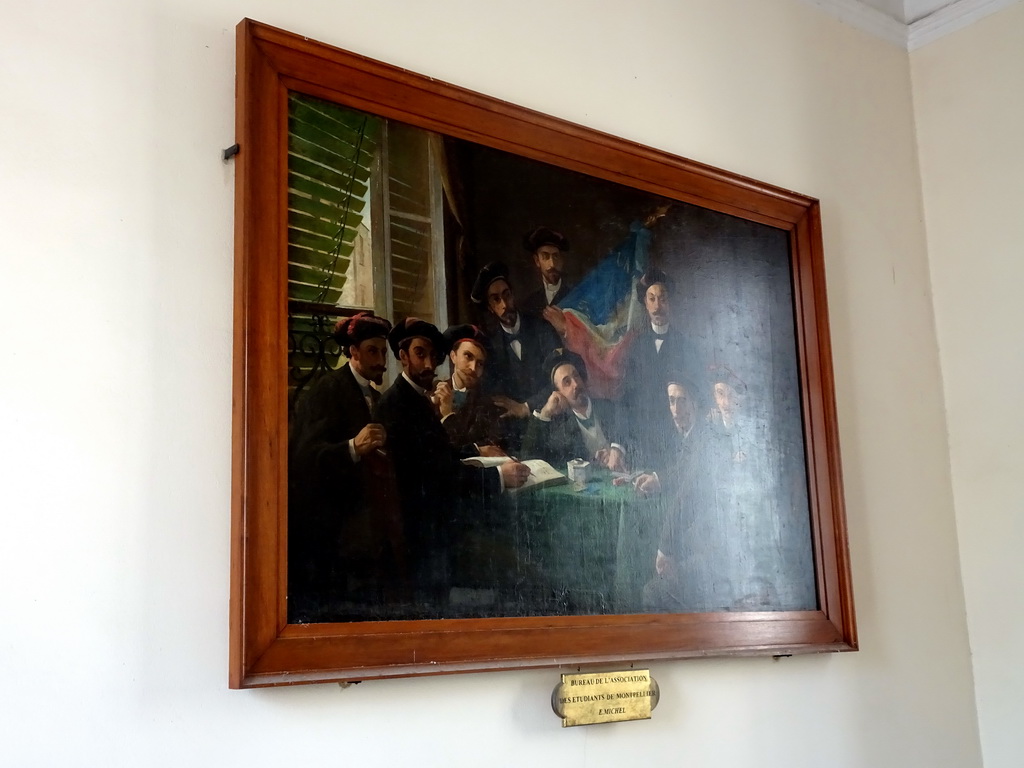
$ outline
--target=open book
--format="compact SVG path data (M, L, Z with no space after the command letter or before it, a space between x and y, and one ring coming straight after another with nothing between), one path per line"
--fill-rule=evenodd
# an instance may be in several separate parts
M531 473L527 480L521 487L507 489L507 493L514 494L534 488L563 484L568 482L568 477L555 469L547 462L541 459L529 459L521 462L530 468ZM513 460L509 457L471 457L463 459L463 463L471 466L488 467L495 467Z

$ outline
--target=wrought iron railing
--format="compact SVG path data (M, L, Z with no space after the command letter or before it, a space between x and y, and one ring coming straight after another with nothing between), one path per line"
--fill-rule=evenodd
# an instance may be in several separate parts
M332 334L339 319L351 316L361 310L292 299L288 300L288 365L289 415L293 412L295 404L307 386L318 377L328 371L338 367L342 352Z

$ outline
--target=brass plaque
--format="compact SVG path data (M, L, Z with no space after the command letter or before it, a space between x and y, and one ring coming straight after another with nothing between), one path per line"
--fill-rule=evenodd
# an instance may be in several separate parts
M555 714L562 718L562 727L621 721L649 719L660 698L660 691L657 683L646 669L635 669L624 671L561 675L561 681L552 692L551 703Z

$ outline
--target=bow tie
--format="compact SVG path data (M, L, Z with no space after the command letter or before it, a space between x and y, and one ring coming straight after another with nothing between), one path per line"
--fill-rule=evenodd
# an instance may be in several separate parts
M453 404L456 409L460 408L466 403L468 396L468 391L453 390Z
M655 339L665 340L668 337L668 333L662 333L652 332Z
M574 413L574 415L580 425L585 429L589 430L594 428L595 424L595 419L593 414L588 418L583 418L578 415Z

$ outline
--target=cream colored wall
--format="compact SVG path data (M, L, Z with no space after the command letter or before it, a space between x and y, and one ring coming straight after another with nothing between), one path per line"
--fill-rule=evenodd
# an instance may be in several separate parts
M1024 3L1019 3L912 54L911 58L932 279L946 403L955 507L985 768L1017 768L1024 753L1024 671L1019 656L1024 644L1024 461L1024 401L1020 398L1024 376L1024 338L1021 294L1024 283Z
M211 0L28 2L5 10L0 32L0 184L4 277L0 284L0 433L2 437L0 580L4 585L0 762L14 765L351 764L602 766L651 761L692 766L973 768L980 760L921 207L907 55L794 0L647 0L478 2ZM233 142L233 25L245 15L603 130L821 198L861 653L784 659L723 659L653 664L664 698L652 721L563 731L547 705L555 670L239 692L226 690L232 256L232 166L220 163L219 150Z

